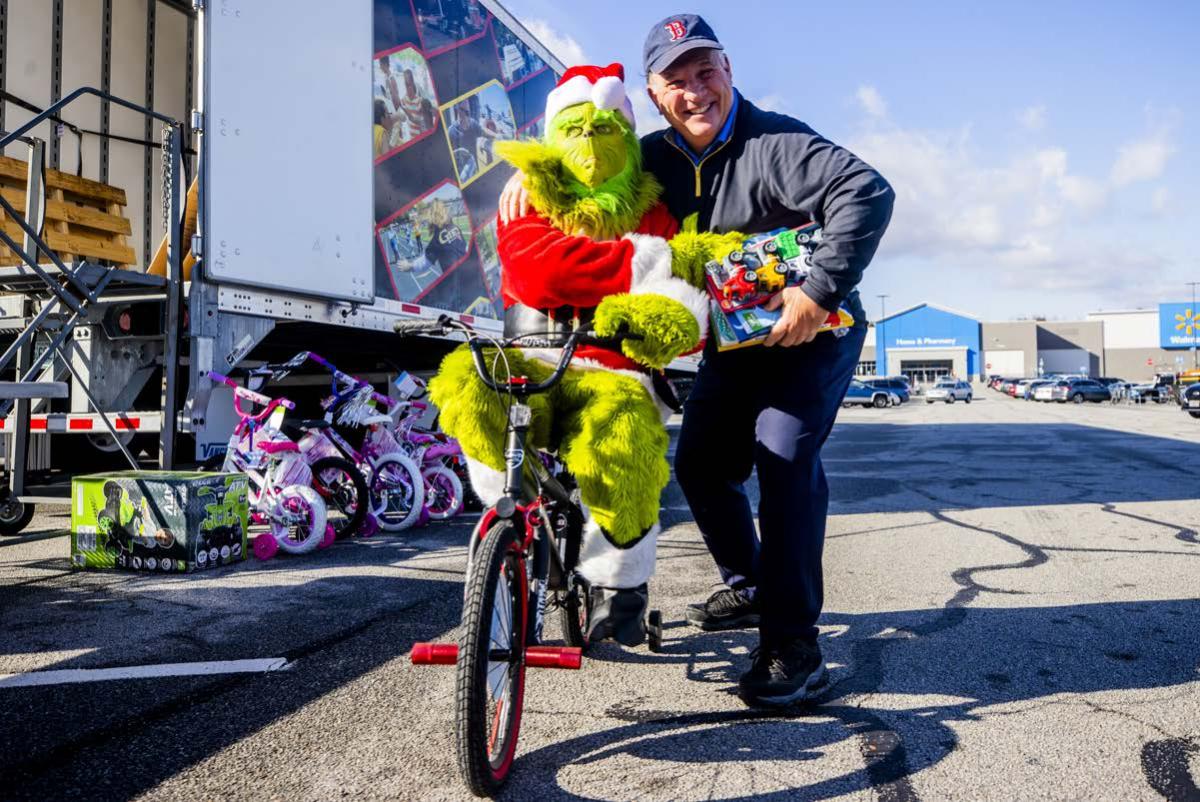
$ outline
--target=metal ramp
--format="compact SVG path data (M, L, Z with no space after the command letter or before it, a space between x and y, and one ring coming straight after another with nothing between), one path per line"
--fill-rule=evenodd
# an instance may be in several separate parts
M163 381L158 464L163 469L173 468L178 400L177 374L182 316L182 300L180 223L182 218L180 187L168 177L182 175L182 123L154 111L86 86L75 91L0 140L0 150L19 140L29 147L25 210L21 213L0 193L0 210L21 229L22 239L19 243L0 225L0 242L20 258L22 264L0 268L0 292L19 298L21 309L4 315L24 324L0 358L0 377L15 368L15 382L0 382L0 426L10 437L7 465L7 488L0 489L0 533L28 522L24 505L35 498L25 493L32 400L59 395L64 374L69 374L75 388L86 395L94 414L75 416L85 423L100 422L134 469L141 467L124 445L117 429L127 430L131 414L154 414L102 409L84 376L73 365L65 349L75 330L97 306L130 297L142 300L162 300L165 304L162 359ZM41 233L45 218L44 143L24 134L83 95L93 95L164 123L163 150L169 172L163 187L167 218L168 266L166 278L87 260L62 261L47 245ZM35 341L48 343L35 353ZM41 430L48 430L43 414Z

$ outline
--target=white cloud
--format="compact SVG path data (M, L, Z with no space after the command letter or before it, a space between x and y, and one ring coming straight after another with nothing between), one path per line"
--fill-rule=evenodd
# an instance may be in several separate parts
M1111 179L1115 186L1122 187L1136 182L1156 179L1162 175L1168 161L1175 151L1164 130L1145 139L1125 144L1119 149L1117 158L1112 168Z
M1154 214L1159 215L1167 214L1171 208L1171 192L1165 187L1158 187L1153 192L1151 198L1151 208Z
M881 118L886 117L887 113L886 104L877 89L871 86L860 86L856 93L856 97L863 110L869 115L876 118Z
M545 20L536 18L523 20L524 25L534 37L544 45L567 67L589 63L585 55L583 48L576 39L553 28L550 23Z
M1044 128L1046 120L1046 107L1043 105L1038 105L1025 108L1018 114L1018 120L1023 127L1031 131L1037 131Z
M1090 175L1072 170L1068 147L1056 146L1014 153L1001 163L987 162L974 142L969 126L947 131L906 128L881 117L887 105L878 93L859 91L854 95L864 112L860 133L845 144L875 167L892 183L897 195L893 219L880 251L884 258L917 257L943 268L977 272L984 283L1043 294L1057 291L1119 293L1132 292L1143 278L1170 263L1153 249L1114 248L1106 216L1127 211L1128 204L1137 202L1131 194L1116 192L1126 182L1145 180L1162 173L1172 150L1165 136L1152 136L1119 149L1111 175ZM1144 203L1158 211L1167 208L1170 195L1161 187Z
M637 134L642 135L667 127L666 122L648 95L644 86L640 82L627 80L626 85L633 107L637 125Z

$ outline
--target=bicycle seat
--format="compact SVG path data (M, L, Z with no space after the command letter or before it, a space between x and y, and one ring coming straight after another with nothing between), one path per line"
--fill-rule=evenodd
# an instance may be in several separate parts
M257 446L265 453L270 454L274 454L292 452L298 452L299 450L297 443L288 440L280 440L276 441L264 441Z

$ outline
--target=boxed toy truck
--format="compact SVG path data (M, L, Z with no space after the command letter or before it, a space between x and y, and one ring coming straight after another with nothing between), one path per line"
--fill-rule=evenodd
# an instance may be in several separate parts
M246 558L248 517L248 480L244 475L183 472L127 471L80 476L73 479L71 511L71 561L73 568L118 569L163 573L177 573L210 568L240 561Z

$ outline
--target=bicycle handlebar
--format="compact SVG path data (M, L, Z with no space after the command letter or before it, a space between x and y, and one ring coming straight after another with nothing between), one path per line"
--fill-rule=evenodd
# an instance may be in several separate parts
M612 337L598 337L587 324L569 333L562 344L548 347L561 347L562 351L552 375L540 383L531 383L524 377L513 377L505 382L498 382L491 375L483 361L483 349L489 345L494 345L480 336L471 325L442 313L436 321L400 320L393 325L394 332L404 337L419 334L443 335L452 330L458 330L467 335L467 342L479 377L489 389L499 392L510 392L522 395L530 395L544 392L558 383L564 375L578 345L583 343L612 348L627 340L642 340L643 336L629 331L623 327ZM506 339L501 344L507 347L532 338L540 338L543 346L550 335L544 332L534 332Z
M214 371L209 371L208 376L211 380L229 387L234 390L234 406L240 417L260 421L265 418L278 407L282 406L290 410L295 410L295 403L285 398L278 398L274 399L238 385L233 379ZM243 399L265 407L259 414L252 414L242 410L240 402Z

